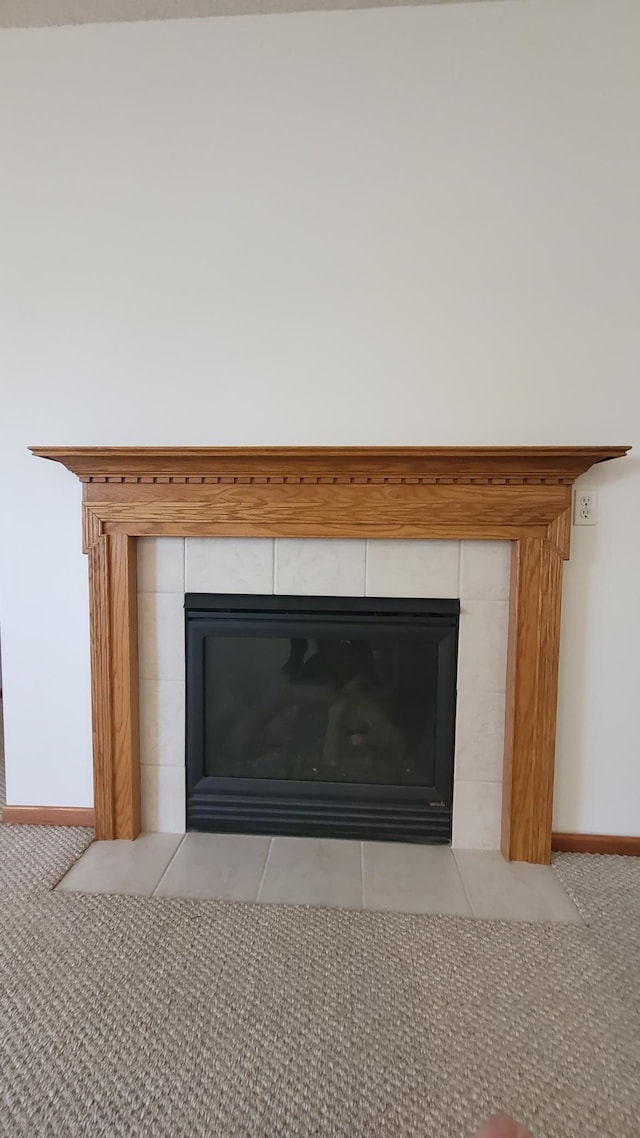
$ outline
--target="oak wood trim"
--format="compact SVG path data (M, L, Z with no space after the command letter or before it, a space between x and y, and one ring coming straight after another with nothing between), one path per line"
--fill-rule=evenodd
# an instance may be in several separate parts
M502 850L505 859L548 864L550 860L553 798L562 571L562 553L550 542L525 538L513 543L506 694L505 749L503 780Z
M111 613L111 600L109 586L109 570L108 537L102 534L88 550L92 703L93 771L96 838L101 840L116 838L114 803L114 766L116 758L113 742L112 721Z
M135 538L140 535L310 537L511 540L514 544L512 582L503 812L503 851L506 858L545 863L550 859L556 700L562 560L569 556L571 487L574 480L594 463L624 455L629 447L312 448L124 448L32 447L33 454L63 463L83 481L83 545L89 556L94 764L96 836L135 838L140 826Z
M485 530L509 529L512 539L532 533L546 536L549 529L570 506L571 486L563 483L532 484L398 483L314 483L188 484L84 484L84 506L100 519L102 531L136 533L139 526L161 530L177 522L198 528L211 527L223 530L240 526L254 533L258 528L268 535L286 536L290 528L304 528L306 534L326 536L328 527L343 536L396 536L410 531L417 536L442 530L458 536Z
M181 521L177 518L151 521L144 517L127 521L104 521L102 528L106 534L126 533L132 536L181 537L328 538L388 539L392 538L409 540L425 538L426 530L425 525L398 524L393 526L367 521L349 523L347 519L327 518L325 522L316 524L306 521L298 522L287 520L277 523L264 522L257 511L254 519L240 522L194 521ZM544 538L549 529L545 526L474 525L462 522L441 525L429 524L428 537L433 540L473 540L514 541L521 537Z
M118 836L133 839L139 834L141 828L140 799L138 633L137 596L137 562L135 538L124 534L108 535L111 606L111 685L113 748L116 759L112 769L113 785L114 829Z
M569 505L549 526L547 532L547 538L557 550L563 560L568 560L570 555L571 523L571 506Z
M83 552L88 554L93 547L98 542L104 531L104 528L100 517L96 512L92 510L90 504L83 500L82 513L82 526Z
M640 836L631 836L587 834L564 832L553 832L551 847L554 852L565 852L597 854L609 854L629 856L640 856Z
M624 455L629 448L621 446L517 447L256 447L249 448L149 447L37 447L29 448L37 456L61 462L83 481L151 481L156 480L223 478L230 482L289 478L295 481L324 478L339 480L396 478L408 482L416 478L469 479L566 479L569 483L595 463Z
M2 822L10 824L45 825L80 827L94 827L94 808L89 808L5 805L2 812Z
M135 838L140 831L140 799L138 637L135 538L124 534L108 535L102 534L89 550L90 614L92 681L92 718L94 765L94 801L96 813L96 835L97 839Z

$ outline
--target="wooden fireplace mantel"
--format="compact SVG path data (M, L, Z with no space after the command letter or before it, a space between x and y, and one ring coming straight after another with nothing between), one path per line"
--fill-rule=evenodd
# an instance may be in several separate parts
M546 864L550 859L562 563L569 555L571 488L576 478L597 462L623 456L630 447L350 448L119 448L31 447L34 455L59 461L83 481L84 549L89 554L95 821L97 838L133 838L140 832L140 794L135 540L139 536L203 536L461 539L509 540L513 542L505 739L502 848L505 858Z

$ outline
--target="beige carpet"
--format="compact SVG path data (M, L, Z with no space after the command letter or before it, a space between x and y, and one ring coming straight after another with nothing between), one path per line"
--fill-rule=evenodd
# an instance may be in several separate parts
M640 1132L640 860L569 856L557 860L555 868L589 922L586 927L515 924L446 918L178 900L83 896L51 891L89 841L87 831L0 826L0 1135L15 1138L134 1136L157 1138L312 1136L327 1138L460 1138L492 1110L505 1107L530 1125L539 1138L636 1138Z

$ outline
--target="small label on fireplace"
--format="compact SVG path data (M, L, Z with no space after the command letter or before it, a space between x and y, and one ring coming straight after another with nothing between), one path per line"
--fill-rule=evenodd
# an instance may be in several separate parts
M446 806L445 805L444 801L429 801L429 804L428 802L429 807L443 808Z

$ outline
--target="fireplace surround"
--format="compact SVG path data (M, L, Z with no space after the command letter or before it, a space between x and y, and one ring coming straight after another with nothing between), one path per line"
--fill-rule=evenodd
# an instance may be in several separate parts
M34 447L33 454L61 462L83 481L84 547L89 556L96 837L135 837L140 829L140 796L135 539L139 536L359 537L511 540L512 562L505 740L502 852L507 859L546 863L550 854L562 560L569 556L571 486L593 463L625 455L629 447L449 448L95 448Z
M511 546L510 542L308 538L209 538L144 537L137 540L137 584L140 732L141 818L143 831L173 833L186 831L185 738L186 696L185 637L185 596L190 593L222 593L234 596L336 598L403 600L418 598L457 599L459 607L452 844L455 849L500 849Z

